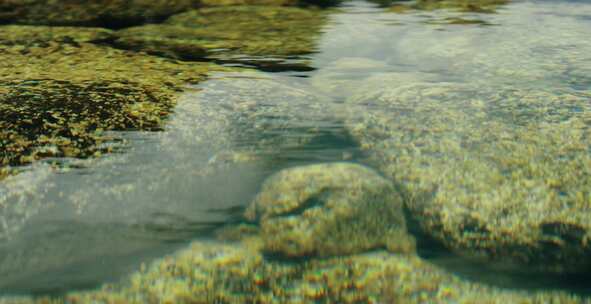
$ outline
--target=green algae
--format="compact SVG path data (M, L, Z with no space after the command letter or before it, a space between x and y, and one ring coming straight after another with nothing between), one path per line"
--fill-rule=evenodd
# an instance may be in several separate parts
M225 7L205 8L191 11L173 16L162 25L149 25L122 30L116 33L117 37L114 44L120 48L144 51L151 54L186 60L193 60L207 56L216 58L227 59L237 55L260 56L267 59L275 57L293 56L309 54L315 51L315 43L319 36L321 28L326 20L327 11L315 9L305 9L290 7L260 6L231 6Z
M69 28L38 28L9 26L0 37L0 78L3 82L0 86L0 120L1 166L20 166L41 158L52 156L85 157L102 152L101 144L113 138L104 135L104 131L115 130L160 130L167 115L176 101L176 96L185 82L197 82L203 80L212 66L208 64L196 64L179 63L139 54L134 54L98 46L84 42L105 35L105 30L88 30L77 32Z
M282 170L269 178L263 185L261 190L246 212L247 219L260 223L262 236L265 241L264 250L270 253L290 257L325 256L348 254L361 252L371 249L387 247L395 251L412 252L414 245L413 239L406 234L406 223L404 217L402 199L392 184L370 169L359 165L348 163L332 163L311 165Z

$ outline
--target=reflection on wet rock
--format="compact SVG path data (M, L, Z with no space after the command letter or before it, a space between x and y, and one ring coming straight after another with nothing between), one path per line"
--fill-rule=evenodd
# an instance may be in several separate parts
M149 25L127 29L117 32L118 39L114 42L120 48L142 51L157 55L186 60L194 60L205 57L228 61L247 62L257 65L257 56L271 64L274 57L285 60L285 57L306 55L315 51L315 43L326 20L326 11L315 9L304 9L292 7L257 6L231 6L199 9L173 16L162 25Z
M411 238L406 234L406 225L402 208L402 197L397 193L392 184L370 169L359 165L347 163L333 163L312 165L287 169L275 174L264 183L260 192L246 212L247 219L260 222L265 251L289 257L322 256L341 255L361 252L371 249L387 247L395 251L411 252L413 245Z

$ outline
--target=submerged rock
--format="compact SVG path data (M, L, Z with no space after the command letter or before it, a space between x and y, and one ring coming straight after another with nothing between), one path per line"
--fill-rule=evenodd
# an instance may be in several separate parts
M289 257L320 256L342 255L361 252L371 249L387 247L395 251L413 251L413 239L406 234L406 225L402 209L403 205L401 196L397 193L392 184L370 169L357 164L345 163L333 163L303 166L283 170L270 177L264 184L260 192L246 211L247 219L260 222L265 251Z
M536 292L532 293L506 290L468 282L429 264L416 257L380 252L322 259L313 259L297 263L266 260L261 253L259 241L252 239L241 244L223 244L211 242L195 242L188 248L174 255L163 258L137 272L122 283L108 284L95 291L70 293L62 297L50 299L8 298L0 303L211 303L430 303L589 303L589 300L557 291Z
M9 23L51 25L101 26L111 28L119 28L149 22L160 21L171 15L196 7L200 1L192 0L101 0L84 1L72 0L50 1L37 0L21 1L8 0L0 3L0 23Z
M182 64L144 55L131 53L98 46L84 42L109 34L102 29L90 29L79 31L68 28L38 28L10 26L0 34L0 166L19 166L41 158L53 156L84 157L96 154L103 150L101 143L113 139L103 133L109 130L158 130L162 128L163 120L175 102L177 93L185 81L202 81L212 66L207 64Z
M372 0L371 2L379 3L382 6L389 7L389 10L396 13L407 13L410 9L423 10L450 9L462 12L479 13L494 13L496 9L500 6L510 3L512 0L417 0L407 4L406 1L392 0Z
M309 54L315 51L315 43L319 36L321 27L326 21L326 11L315 9L304 9L292 7L264 6L231 6L199 9L176 15L167 20L164 24L135 27L117 32L117 38L113 44L121 48L145 52L162 56L186 60L193 60L209 56L217 59L242 61L247 60L256 61L256 58L241 58L245 56L261 56L260 60L273 61L272 57L293 56Z
M408 207L425 231L459 253L513 261L552 271L583 271L590 266L591 213L589 188L591 184L591 157L586 139L590 137L589 118L589 92L566 92L558 93L547 90L531 90L506 86L503 90L466 84L417 82L413 84L395 86L372 92L360 93L351 98L350 130L372 157L375 164L385 175L404 184L408 190Z
M200 7L246 5L285 6L302 5L328 6L337 4L339 0L130 0L93 0L89 1L69 0L52 1L36 0L3 0L0 4L0 24L10 23L40 25L75 26L96 26L117 29L147 23L158 23L173 15Z

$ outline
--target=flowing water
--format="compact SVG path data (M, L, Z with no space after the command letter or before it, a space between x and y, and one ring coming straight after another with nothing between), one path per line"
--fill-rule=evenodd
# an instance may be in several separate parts
M361 1L345 2L330 18L319 41L316 52L308 57L310 69L285 70L268 68L261 71L218 73L196 86L187 87L163 132L125 132L118 134L126 140L113 154L90 160L61 159L61 170L40 162L21 173L0 182L0 266L0 289L12 293L57 293L73 289L93 287L103 282L115 280L139 267L141 263L171 252L193 239L211 237L213 229L241 220L242 211L255 195L263 179L282 168L311 163L345 161L366 163L389 175L381 155L384 147L374 149L362 146L372 142L363 136L355 136L357 128L368 121L367 113L379 112L406 117L418 125L434 123L429 115L441 115L445 127L453 126L456 136L472 136L465 129L480 131L486 119L504 124L498 132L512 132L506 128L533 122L555 123L591 110L591 4L584 1L515 1L486 12L439 9L428 10L398 9ZM563 288L589 293L589 279L584 276L550 276L544 279L521 275L521 270L493 273L496 266L469 262L430 240L418 240L422 256L468 278L506 287L533 288ZM398 112L367 100L382 99L384 95L435 97L435 101L416 101L416 106L429 108L421 115ZM485 103L489 100L517 94L531 100L514 108ZM450 90L452 97L438 100L434 90ZM484 104L479 107L463 103L465 99L480 99ZM479 155L491 152L481 147L467 152ZM573 102L565 106L556 100L567 95ZM407 88L403 90L385 92L385 88ZM478 109L489 106L483 118ZM508 115L509 108L522 115ZM465 123L451 123L455 119L464 119ZM539 99L549 103L541 108Z

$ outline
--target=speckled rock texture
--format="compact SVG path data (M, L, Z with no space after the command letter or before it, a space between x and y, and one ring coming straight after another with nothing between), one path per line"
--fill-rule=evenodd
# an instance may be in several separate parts
M536 266L553 271L580 271L590 266L591 246L591 211L589 187L591 183L591 157L586 143L591 131L588 126L590 109L588 101L591 96L584 92L558 94L550 91L509 88L500 91L466 84L417 82L413 84L395 86L370 93L360 93L350 99L352 106L351 111L350 130L371 155L376 166L387 176L405 185L408 207L426 231L458 253L498 259L507 259Z
M402 209L403 205L401 196L397 193L392 184L370 169L357 164L345 163L330 163L305 166L282 170L269 178L264 184L260 192L246 211L246 218L260 223L265 251L289 257L320 256L342 255L361 252L371 249L387 247L395 251L409 252L414 249L412 239L406 233L406 225Z
M463 12L474 13L494 13L497 8L503 5L511 2L511 0L427 0L407 1L385 0L372 0L371 2L377 3L385 7L389 7L389 10L396 13L405 13L411 10L417 9L420 10L427 10L446 9Z
M36 25L79 26L96 26L117 29L147 23L158 23L173 15L200 7L246 5L287 6L304 5L327 6L337 4L337 0L306 0L302 1L294 0L202 0L97 0L82 1L78 0L53 0L49 1L39 0L5 0L0 3L0 23L5 24L10 23Z
M557 291L523 292L501 289L467 281L446 272L414 256L394 254L382 251L348 256L309 260L296 263L290 262L270 261L261 254L260 241L255 238L242 243L226 244L211 242L194 242L190 247L152 263L118 284L107 284L95 291L85 292L73 292L57 298L37 298L19 297L0 299L1 304L26 303L172 303L403 303L430 303L495 304L512 303L535 304L551 303L572 304L591 303L588 299Z
M86 157L109 150L101 144L114 139L104 132L111 130L160 130L170 110L175 105L177 93L186 82L200 82L214 65L195 63L179 63L141 54L136 54L96 45L87 42L110 34L108 30L87 28L81 30L65 27L5 26L0 28L0 128L0 167L24 165L44 157Z
M94 0L87 1L71 0L52 0L48 1L38 0L9 0L0 2L0 22L6 23L10 22L24 24L53 25L98 26L115 28L148 22L160 21L169 16L198 6L199 1L193 0Z

